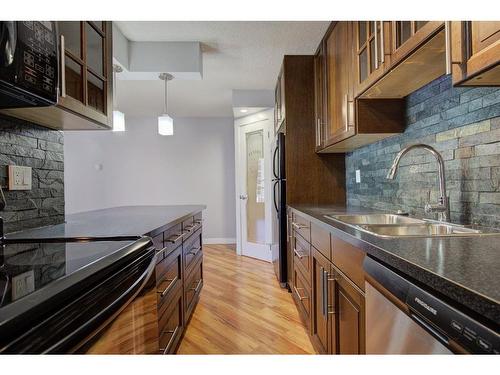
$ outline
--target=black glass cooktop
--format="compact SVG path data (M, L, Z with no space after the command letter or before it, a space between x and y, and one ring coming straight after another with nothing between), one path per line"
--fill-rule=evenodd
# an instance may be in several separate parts
M63 243L54 242L35 243L18 243L4 245L3 250L0 246L0 318L4 309L10 305L50 288L54 284L63 279L68 278L90 266L94 266L103 259L135 242L130 240L106 241Z

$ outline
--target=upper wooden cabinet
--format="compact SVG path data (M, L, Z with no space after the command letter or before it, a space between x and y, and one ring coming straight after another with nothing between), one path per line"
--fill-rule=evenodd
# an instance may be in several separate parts
M453 21L451 24L450 42L451 46L452 64L452 75L453 83L464 86L468 85L477 86L500 86L500 21Z
M352 67L351 53L352 39L352 22L335 22L325 40L326 56L326 72L327 88L326 92L327 96L327 120L325 128L325 146L339 142L355 134L354 121L353 100Z
M315 95L324 95L320 98L316 98L317 115L316 122L317 140L322 139L316 145L316 151L323 153L343 153L358 147L395 134L402 131L404 124L404 101L400 99L361 100L355 98L354 90L365 86L372 82L380 75L384 69L380 50L380 41L384 34L382 30L382 23L374 22L352 22L341 21L332 23L324 39L325 60L323 79L326 80L326 90L320 91L315 89ZM320 105L326 106L325 124L318 120L324 112ZM316 55L316 59L320 60L322 56L321 51ZM318 81L323 75L317 74L314 80ZM320 83L316 82L316 87L323 87Z
M37 123L54 129L81 130L111 129L112 125L112 28L112 23L108 21L61 21L57 23L59 38L59 57L60 67L58 103L54 106L48 107L21 108L1 110L3 113Z
M278 132L285 119L285 83L284 70L284 66L282 66L275 88L275 131Z
M327 105L326 98L327 100L326 73L326 51L325 42L322 40L314 58L314 103L315 107L316 145L316 151L320 150L324 145L325 139L325 128L327 121Z
M355 95L364 91L383 75L388 65L388 60L386 57L388 50L389 41L388 34L388 24L381 21L358 21L353 22L354 44L353 48L354 62L354 87Z
M363 85L358 85L355 95L361 98L402 98L442 75L446 73L445 21L383 21L383 31L377 51L379 56L383 56L383 60L380 64L380 69Z

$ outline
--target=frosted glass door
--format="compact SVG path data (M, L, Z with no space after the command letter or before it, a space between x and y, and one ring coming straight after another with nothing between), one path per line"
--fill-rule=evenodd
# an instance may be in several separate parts
M265 223L264 164L264 146L263 129L246 134L246 169L247 213L247 242L265 244Z

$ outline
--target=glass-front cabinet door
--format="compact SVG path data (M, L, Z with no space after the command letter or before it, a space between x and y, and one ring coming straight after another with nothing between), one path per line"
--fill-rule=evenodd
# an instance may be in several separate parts
M60 85L60 98L58 104L91 120L107 127L111 127L112 99L112 79L111 22L99 21L62 21L57 23L60 41L61 68Z
M391 21L390 24L391 41L390 46L391 62L392 66L405 58L421 45L425 43L437 33L444 30L444 21Z
M355 84L355 96L361 93L383 75L386 64L387 44L387 33L385 29L386 25L383 21L356 21L353 28L354 36L353 42L355 67L355 72L354 76Z

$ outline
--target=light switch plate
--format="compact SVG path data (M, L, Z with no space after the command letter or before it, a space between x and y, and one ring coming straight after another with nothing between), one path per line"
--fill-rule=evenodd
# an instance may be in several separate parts
M361 177L360 170L357 170L355 171L356 175L356 183L360 183L361 181Z
M8 167L8 186L9 190L32 190L32 168L30 167L10 165Z

